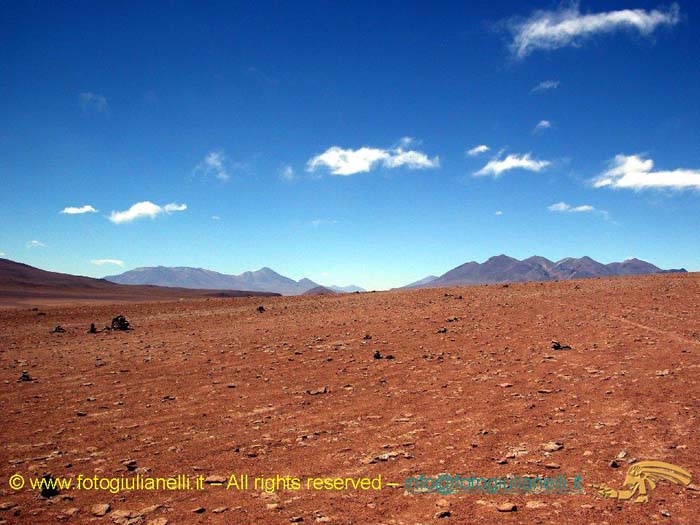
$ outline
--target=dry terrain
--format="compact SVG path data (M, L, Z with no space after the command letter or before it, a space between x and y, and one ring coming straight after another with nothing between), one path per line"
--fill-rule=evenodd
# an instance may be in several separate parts
M344 524L504 523L559 524L696 523L700 505L700 274L654 276L321 296L187 299L183 301L48 305L32 303L0 310L0 407L3 427L0 460L0 523L283 524L293 522ZM57 477L203 476L212 482L235 473L255 476L338 477L382 476L383 482L401 482L408 476L446 473L493 477L512 475L582 476L585 493L572 495L409 494L400 487L384 487L379 491L278 490L270 495L259 488L242 491L206 483L204 489L108 492L69 489L47 499L28 487L31 478L47 473ZM684 467L695 476L689 488L661 481L645 503L607 500L596 495L592 483L621 488L628 466L636 460L661 460ZM130 319L133 330L86 333L91 322L102 328L120 313ZM15 492L7 483L18 472L28 485ZM553 339L572 349L552 350ZM57 324L67 332L50 333Z

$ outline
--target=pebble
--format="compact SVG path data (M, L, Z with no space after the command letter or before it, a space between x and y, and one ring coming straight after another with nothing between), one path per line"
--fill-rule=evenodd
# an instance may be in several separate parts
M513 503L508 502L497 505L496 509L500 512L514 512L517 510L517 506Z
M92 515L99 517L106 515L111 509L110 505L107 503L103 504L97 504L92 506L91 511Z

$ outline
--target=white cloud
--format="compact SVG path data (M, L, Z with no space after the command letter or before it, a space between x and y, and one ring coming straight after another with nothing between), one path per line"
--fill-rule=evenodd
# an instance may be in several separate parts
M120 267L124 265L124 261L117 259L112 259L106 258L108 259L94 259L90 261L91 263L92 264L100 266L107 265L113 265L120 266Z
M653 171L654 163L652 159L646 159L638 155L626 155L620 154L610 161L608 170L597 177L593 181L593 186L597 188L607 187L639 190L644 189L673 189L677 190L688 189L700 189L700 169L688 169L680 168L668 171Z
M222 181L226 181L230 179L230 176L225 165L226 157L223 151L210 151L204 158L194 169L192 173L208 176L212 175Z
M558 88L560 82L557 80L547 80L541 82L536 86L531 89L530 93L536 93L551 90Z
M6 255L5 252L0 252L0 257L4 257Z
M634 29L644 36L649 36L661 25L673 26L680 20L679 7L675 3L666 9L656 9L648 11L643 9L629 9L591 14L582 14L577 3L570 7L549 11L537 11L527 19L511 24L512 37L511 50L517 57L522 58L536 50L549 50L569 46L578 46L587 38L597 34L609 33L623 29Z
M327 219L315 219L311 221L311 225L314 227L318 227L324 225L328 225L337 224L338 222L337 220Z
M89 205L85 205L80 207L72 207L74 206L66 207L58 213L65 214L76 214L95 213L98 211L93 206Z
M98 93L84 92L79 94L80 107L85 112L90 112L107 113L109 110L109 106L106 97Z
M363 172L369 172L377 163L388 169L392 169L404 166L410 169L427 169L439 167L439 157L430 158L422 152L403 149L415 141L409 137L405 137L400 140L400 145L391 149L384 149L364 147L354 150L341 148L337 146L333 146L321 154L310 159L307 163L307 170L311 172L323 167L328 169L331 174L347 176Z
M26 248L45 248L46 246L45 244L37 240L32 240L27 242L26 246L28 247Z
M502 216L503 214L504 213L500 210L496 211L494 215L498 216Z
M551 122L547 120L542 120L533 128L533 133L537 133L544 130L551 128Z
M211 220L218 221L220 220L220 217L216 215L212 215L214 216L211 216Z
M128 223L134 220L147 217L152 219L164 213L169 214L173 212L187 210L186 204L182 204L172 203L161 206L155 204L149 201L143 201L133 204L128 210L122 211L112 211L109 217L110 221L116 224Z
M552 164L548 161L544 160L536 160L531 158L530 153L521 155L515 154L509 155L503 159L495 158L490 161L478 171L473 174L476 176L486 176L488 175L496 177L500 176L503 172L515 169L521 169L534 172L538 172Z
M586 205L572 206L565 202L561 202L548 206L548 209L553 212L572 213L583 213L597 211L594 207L590 205Z
M279 172L279 178L287 182L291 182L297 179L293 167L290 165L286 165L281 168Z
M468 156L476 156L489 151L491 149L486 145L479 145L470 149L466 152Z

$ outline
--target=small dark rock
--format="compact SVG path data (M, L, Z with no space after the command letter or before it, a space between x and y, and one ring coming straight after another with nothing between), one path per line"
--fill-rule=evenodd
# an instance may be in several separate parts
M383 357L380 352L379 350L376 350L373 355L373 358L377 360L382 359Z
M32 379L28 372L25 369L21 374L18 380L16 381L21 382L28 382L32 381Z
M91 323L89 328L88 333L92 334L96 334L97 332L97 331L96 327L94 323Z
M436 332L437 333L447 333L448 329L444 327L440 327Z
M257 312L259 313L263 313L267 310L264 308L265 307L261 305L257 307Z
M552 341L551 346L552 350L571 350L571 346L567 345L563 345L558 341Z
M123 315L119 315L112 319L111 326L111 330L120 330L125 331L130 329L130 323Z
M52 330L52 333L65 333L66 331L62 326L58 325Z
M41 497L46 498L51 498L58 495L60 493L56 488L56 481L54 477L49 474L45 474L42 478L41 489L40 493Z

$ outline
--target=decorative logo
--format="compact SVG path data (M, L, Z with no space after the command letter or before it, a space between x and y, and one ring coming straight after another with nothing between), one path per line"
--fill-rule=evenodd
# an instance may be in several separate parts
M635 503L644 503L649 501L649 492L655 488L659 481L663 480L688 487L692 477L690 473L682 468L669 463L658 461L641 461L631 465L627 472L623 485L626 489L617 490L604 485L592 485L603 498L622 500L631 500L636 494Z

